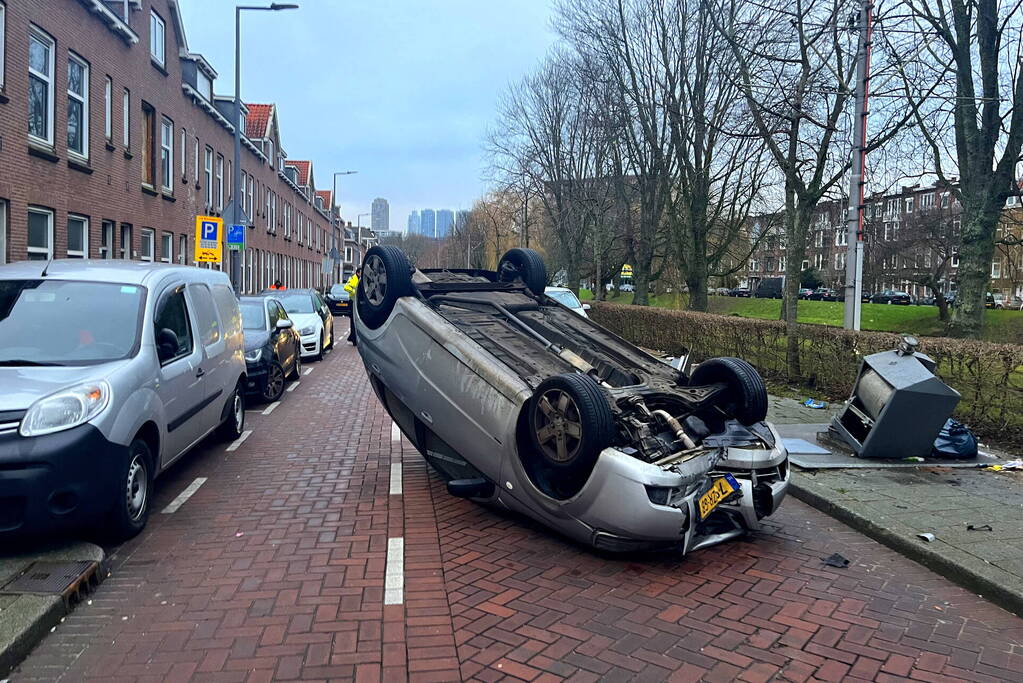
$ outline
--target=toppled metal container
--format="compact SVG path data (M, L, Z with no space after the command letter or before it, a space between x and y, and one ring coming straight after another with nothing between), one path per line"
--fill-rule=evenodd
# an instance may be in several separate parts
M919 343L914 337L905 336L898 349L865 356L850 398L843 409L833 420L829 430L832 437L844 442L861 458L903 458L929 456L940 430L959 402L961 395L934 375L936 364L930 357L916 351Z

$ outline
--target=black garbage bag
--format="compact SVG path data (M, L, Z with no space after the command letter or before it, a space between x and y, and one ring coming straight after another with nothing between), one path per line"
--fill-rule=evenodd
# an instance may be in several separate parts
M950 418L945 423L935 441L932 451L932 457L948 459L972 459L978 456L978 445L976 437L970 429L961 423Z

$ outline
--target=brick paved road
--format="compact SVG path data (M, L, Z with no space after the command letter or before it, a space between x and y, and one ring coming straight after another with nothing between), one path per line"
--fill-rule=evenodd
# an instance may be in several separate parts
M249 413L251 436L232 453L219 443L203 447L160 481L155 510L159 511L200 476L208 480L174 514L155 514L145 533L113 554L113 572L94 597L49 636L14 674L12 680L61 679L256 681L277 679L392 680L522 679L531 680L698 680L1023 680L1023 622L794 500L787 501L770 532L750 540L701 551L684 560L661 555L624 559L602 556L573 545L530 523L450 497L405 442L392 440L391 423L374 398L353 349L340 348L319 365L268 415ZM824 568L819 558L837 550L854 561L847 570ZM401 482L392 471L392 463L403 463ZM400 548L392 538L404 538L403 572Z

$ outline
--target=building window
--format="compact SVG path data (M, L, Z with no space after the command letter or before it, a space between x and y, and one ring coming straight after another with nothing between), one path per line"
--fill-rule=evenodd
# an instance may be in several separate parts
M6 27L5 4L0 1L0 90L3 89L5 82L5 51L6 47L5 42ZM0 263L3 263L3 255L0 253Z
M125 89L123 93L122 102L122 141L125 149L129 149L131 138L130 130L131 128L130 123L131 119L130 114L130 105L131 99L129 90Z
M29 45L29 72L28 117L29 134L30 138L49 146L53 146L54 52L54 41L39 29L33 26L30 30Z
M167 263L171 263L173 258L173 247L174 235L170 232L161 232L160 253L160 261Z
M187 179L187 133L185 128L183 127L180 132L180 161L182 181L184 183Z
M197 81L198 89L204 98L211 102L213 101L212 92L212 80L201 69L197 69Z
M217 206L217 211L222 213L224 206L224 157L218 154L216 161Z
M31 260L49 260L53 255L53 234L54 214L52 210L35 207L28 207L27 259Z
M254 222L253 210L254 204L254 178L250 175L248 179L248 197L247 201L248 207L248 215L250 223Z
M805 259L801 261L801 271L806 271L809 267L809 260Z
M126 223L121 225L120 240L120 259L132 259L132 226Z
M104 84L104 134L108 144L112 139L113 132L112 127L112 79L107 75Z
M150 262L154 260L154 230L149 228L142 228L140 235L140 260Z
M211 209L213 205L213 185L212 181L213 163L213 150L209 147L205 147L204 173L206 197L206 204L207 210Z
M905 209L906 213L912 213L914 208L914 198L910 197L905 199Z
M0 265L5 264L6 262L6 253L8 226L7 216L8 210L8 206L6 201L0 199Z
M1001 278L1001 261L994 261L991 265L991 279L997 279Z
M100 255L101 259L112 259L114 256L113 252L114 238L114 230L115 226L113 221L103 220L101 226Z
M162 177L162 187L167 192L173 192L173 175L174 127L173 122L164 117L161 122L160 155L160 161Z
M67 226L67 254L68 258L88 258L88 233L89 219L83 216L69 215Z
M143 184L151 188L155 187L156 183L155 146L156 141L155 116L155 111L148 103L142 102L143 120L143 139L142 152Z
M179 235L178 242L178 257L177 259L179 264L185 264L187 261L187 235Z
M943 193L941 196L941 208L948 208L950 203L950 197L949 193Z
M152 11L150 25L150 46L151 58L161 67L165 66L166 38L166 32L165 23L161 17L154 11Z
M67 83L67 139L68 151L75 156L83 158L88 158L89 110L89 69L88 64L75 55L71 55L68 60Z
M934 192L929 192L922 195L921 200L921 208L932 208L934 205Z
M194 178L197 184L199 180L199 166L200 162L199 145L199 141L197 136L194 140L193 148L194 160Z

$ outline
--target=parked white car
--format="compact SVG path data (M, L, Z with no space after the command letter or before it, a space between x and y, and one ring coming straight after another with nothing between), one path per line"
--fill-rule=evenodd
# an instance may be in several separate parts
M586 311L590 309L590 305L581 303L577 296L570 289L563 287L546 287L544 293L559 303L572 310L583 317L588 317Z
M311 289L290 289L268 292L283 305L301 339L301 358L323 359L324 351L332 348L334 343L333 332L333 315L318 291Z

